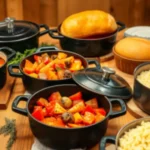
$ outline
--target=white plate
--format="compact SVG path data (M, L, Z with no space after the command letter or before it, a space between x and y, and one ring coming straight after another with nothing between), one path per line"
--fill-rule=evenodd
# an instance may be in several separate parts
M133 27L126 30L124 34L125 37L131 36L134 37L132 36L137 37L145 38L150 40L150 26L135 26L137 27Z

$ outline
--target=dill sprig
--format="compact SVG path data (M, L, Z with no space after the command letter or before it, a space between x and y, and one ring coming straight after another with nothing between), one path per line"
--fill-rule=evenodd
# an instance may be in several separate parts
M1 127L0 128L0 134L3 134L5 136L10 135L9 139L6 146L7 150L10 150L12 146L16 139L16 123L15 125L16 121L17 120L13 119L11 120L7 118L5 118L5 125Z

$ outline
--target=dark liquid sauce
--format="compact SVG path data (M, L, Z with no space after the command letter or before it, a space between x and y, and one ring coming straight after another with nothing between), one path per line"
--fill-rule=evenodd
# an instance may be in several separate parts
M4 65L3 64L5 63L5 60L4 59L0 57L0 67Z

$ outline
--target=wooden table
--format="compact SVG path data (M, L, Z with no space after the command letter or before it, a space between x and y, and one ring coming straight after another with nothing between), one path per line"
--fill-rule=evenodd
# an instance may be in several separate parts
M17 138L12 148L12 150L30 150L32 145L34 141L34 138L32 134L29 126L28 119L27 117L23 116L12 111L11 108L12 102L16 96L24 94L25 90L22 84L22 80L18 78L18 79L15 80L15 84L10 97L10 101L7 109L5 110L0 110L0 126L1 126L5 123L4 118L7 117L11 119L16 119L17 133ZM122 126L135 119L137 119L133 116L127 111L127 113L123 116L119 117L109 120L109 123L106 135L116 135L119 130ZM116 68L114 60L112 58L112 60L101 63L102 66L107 66L111 67L115 69L117 74L121 75L131 86L132 88L133 84L133 77L132 75L128 75L120 71ZM43 42L52 43L59 47L59 43L58 40L51 39L48 35L46 35L40 38L40 42ZM8 137L3 137L3 135L1 135L0 138L0 150L5 150L6 143L8 139ZM99 150L98 145L91 149L94 150ZM119 33L117 38L119 39L122 37L122 33ZM22 103L18 106L25 107L25 103Z

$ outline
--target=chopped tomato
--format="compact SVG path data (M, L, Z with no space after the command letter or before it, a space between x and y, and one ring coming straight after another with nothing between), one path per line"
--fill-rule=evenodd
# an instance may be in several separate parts
M84 100L80 99L79 100L75 100L71 101L73 102L73 105L75 105L80 102L84 102Z
M54 101L59 103L61 101L62 97L60 93L61 92L55 91L57 92L53 92L48 98L48 101L51 101L49 102Z
M43 115L44 117L48 116L48 114L46 110L46 108L44 108L42 109Z
M96 98L93 98L89 100L84 103L92 107L93 108L98 108L98 102Z
M98 108L94 110L96 111L94 112L102 114L104 116L106 116L106 111L102 108Z
M89 105L87 105L82 113L84 114L86 112L90 112L94 114L95 114L95 110Z
M71 100L78 100L82 99L82 93L80 92L78 92L74 94L69 97Z
M50 116L54 115L54 107L56 103L55 101L52 101L45 107L48 115Z
M81 102L80 102L75 105L68 110L68 112L74 113L78 112L82 112L85 108L85 105L83 101Z
M53 67L54 67L54 69L58 71L59 70L64 70L66 67L64 63L55 63Z
M36 102L38 106L43 106L43 107L48 105L48 101L47 100L43 98L39 98L37 102Z
M85 113L83 117L83 122L88 125L89 125L95 122L95 115L93 113L89 112L85 112Z
M37 55L34 55L34 60L39 63L43 62L42 61L42 57Z
M34 110L32 114L32 116L38 120L40 120L40 121L44 119L44 115L42 111L42 107L38 107L35 109Z

